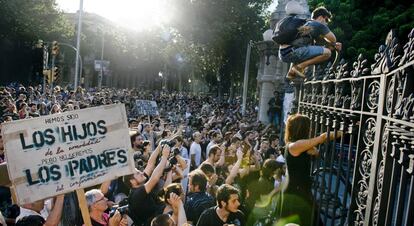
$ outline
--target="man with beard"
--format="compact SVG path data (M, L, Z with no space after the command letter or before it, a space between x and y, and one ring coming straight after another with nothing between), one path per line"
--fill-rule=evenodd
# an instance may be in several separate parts
M223 137L222 136L221 132L219 131L213 131L211 134L211 140L207 146L206 151L206 155L208 158L210 150L211 149L213 145L218 145L221 141Z
M189 188L190 192L186 199L185 208L186 213L187 217L187 220L195 224L204 210L213 206L214 205L214 201L213 197L206 192L208 180L206 175L200 170L198 169L190 173L189 178Z
M226 225L245 226L245 217L243 213L238 209L240 205L239 198L239 190L231 185L225 184L218 189L217 194L217 205L208 209L202 213L198 222L196 226L221 226Z
M138 132L135 132L134 130L134 135L133 133L130 137L131 143L131 145L135 152L136 151L142 151L143 147L143 142L144 140L142 135Z

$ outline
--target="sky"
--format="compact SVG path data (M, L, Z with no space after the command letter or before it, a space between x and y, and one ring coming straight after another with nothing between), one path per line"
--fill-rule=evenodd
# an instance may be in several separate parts
M158 25L169 20L171 16L168 10L164 5L167 0L95 0L83 0L83 10L91 13L95 13L104 17L123 26L137 31L154 26ZM76 12L79 8L80 0L57 0L58 7L66 12ZM270 6L268 10L273 11L277 5L277 0Z
M135 30L141 30L161 23L168 20L170 16L168 11L164 5L165 0L94 0L83 0L83 10L90 13L95 13L104 17L125 27ZM57 0L58 7L66 12L76 12L79 8L80 0Z

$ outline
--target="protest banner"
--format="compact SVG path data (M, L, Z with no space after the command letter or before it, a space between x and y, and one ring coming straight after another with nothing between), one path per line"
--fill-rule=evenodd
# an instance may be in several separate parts
M155 101L143 100L136 100L135 103L136 103L135 110L136 115L143 115L154 116L159 115L157 104Z
M122 103L73 111L41 117L4 123L2 130L9 177L15 189L17 201L19 205L32 202L53 196L92 186L125 175L133 173L134 168L125 108Z

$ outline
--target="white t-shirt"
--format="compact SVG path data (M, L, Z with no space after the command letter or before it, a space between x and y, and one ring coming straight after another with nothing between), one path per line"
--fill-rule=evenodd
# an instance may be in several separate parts
M206 151L206 158L208 158L209 153L212 146L216 144L214 141L215 140L211 140L207 146Z
M17 222L24 217L34 215L43 217L45 220L47 217L48 216L44 216L32 210L21 207L20 208L20 214L17 216L16 221Z
M195 155L195 164L197 164L193 167L197 168L200 165L201 161L201 154L202 150L200 144L199 144L195 142L194 141L191 145L190 150L190 155Z
M20 208L20 214L17 216L16 221L16 222L22 218L26 216L35 215L43 217L46 220L51 211L52 207L52 200L54 199L47 199L46 201L45 199L44 208L39 212L41 213L38 213L32 210L21 207Z

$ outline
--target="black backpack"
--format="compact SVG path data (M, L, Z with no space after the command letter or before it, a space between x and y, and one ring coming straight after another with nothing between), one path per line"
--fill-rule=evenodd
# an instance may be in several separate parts
M297 18L296 16L287 16L279 21L276 25L275 30L274 29L272 40L279 44L289 44L291 43L298 38L299 29L298 31L298 29L306 23L306 19Z

